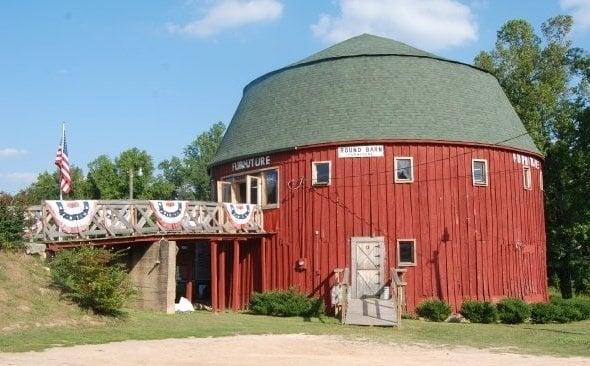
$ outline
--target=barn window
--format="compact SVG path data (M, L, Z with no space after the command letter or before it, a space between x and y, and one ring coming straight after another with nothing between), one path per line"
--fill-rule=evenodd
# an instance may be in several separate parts
M255 172L250 172L244 175L237 175L226 177L222 180L217 182L217 196L218 202L237 203L247 203L260 205L264 208L276 208L278 204L278 169L266 169Z
M416 266L416 239L401 239L397 241L397 260L398 266Z
M329 185L331 181L331 162L327 161L323 161L321 162L312 162L312 184L317 186L322 185Z
M413 173L413 157L394 157L395 173L395 183L409 183L414 181Z
M262 173L263 180L264 182L263 186L264 192L263 199L264 197L264 205L276 205L278 202L278 172L275 168L271 170L267 170Z
M478 186L488 186L488 177L487 160L483 159L472 159L472 171L473 185Z
M523 166L523 181L524 189L529 190L533 189L532 188L532 185L531 170L530 166Z
M544 191L544 187L543 174L542 170L539 170L539 180L540 190L543 191Z

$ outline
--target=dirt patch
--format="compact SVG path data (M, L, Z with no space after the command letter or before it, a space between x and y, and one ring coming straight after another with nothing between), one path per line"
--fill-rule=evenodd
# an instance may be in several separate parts
M41 352L15 353L0 353L0 365L9 365L13 366L42 364L46 366L69 365L107 365L112 366L135 365L250 365L254 366L275 365L303 365L307 366L322 365L428 365L444 366L469 365L485 366L498 365L590 365L590 358L561 358L546 356L535 356L496 352L463 347L450 349L426 345L384 344L365 341L350 341L334 336L284 335L266 335L262 336L239 336L218 338L186 339L172 339L152 341L129 341L98 345L88 345L65 348L54 348Z

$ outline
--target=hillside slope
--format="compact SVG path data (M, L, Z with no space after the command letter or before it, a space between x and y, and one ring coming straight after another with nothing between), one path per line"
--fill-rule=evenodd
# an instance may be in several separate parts
M84 311L74 304L61 298L58 290L51 287L50 275L45 263L42 259L25 255L21 253L7 253L0 250L0 332L7 332L34 327L57 326L100 322L99 318Z

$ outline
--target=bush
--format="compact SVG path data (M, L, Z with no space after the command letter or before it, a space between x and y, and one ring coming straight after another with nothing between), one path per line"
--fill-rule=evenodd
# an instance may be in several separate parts
M323 300L315 298L309 298L293 289L287 290L279 290L253 294L250 301L249 307L252 312L256 314L276 316L287 317L293 316L316 317L321 317L325 312L325 306Z
M590 320L590 299L581 297L569 299L553 298L551 299L551 303L556 305L561 308L563 313L564 321L571 321Z
M443 321L448 318L451 314L451 308L446 302L439 300L426 300L419 304L416 309L417 314L422 317L432 321L439 322Z
M0 248L4 249L13 250L20 249L23 245L22 238L25 222L24 212L23 208L7 195L0 193Z
M501 322L507 324L519 324L525 322L531 315L531 308L523 301L519 299L510 298L506 298L501 301L497 304L498 315Z
M131 284L130 278L125 269L124 265L120 263L120 254L104 249L97 249L89 247L59 252L50 263L52 281L62 292L68 298L79 304L81 307L91 309L96 313L108 315L122 315L122 308L129 299L135 292Z
M483 324L493 323L497 322L498 318L498 313L496 307L490 302L484 302L472 300L468 300L463 303L460 311L461 315L473 323L485 323Z
M561 309L558 305L550 303L536 303L531 305L531 322L538 324L544 324L559 320L562 316Z

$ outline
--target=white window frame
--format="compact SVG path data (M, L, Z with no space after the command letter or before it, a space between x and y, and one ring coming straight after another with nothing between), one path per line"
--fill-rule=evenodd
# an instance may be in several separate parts
M231 183L232 191L232 203L236 203L237 193L236 195L237 186L236 181L247 181L247 176L260 174L260 179L262 183L264 180L262 173L269 170L276 170L277 174L277 204L266 204L265 199L265 187L263 183L260 196L261 201L260 205L262 209L274 209L279 208L280 196L280 171L279 166L272 166L261 169L252 170L244 172L235 173L223 176L218 181L218 196L219 194L219 186L220 182L227 182ZM249 191L249 187L248 182L246 186L247 192Z
M523 186L525 190L532 190L532 176L531 167L527 165L523 165ZM527 177L528 179L528 185L527 182Z
M331 161L313 161L312 164L312 185L315 186L327 186L331 185L331 171L332 173L331 165ZM317 165L319 165L320 164L328 164L328 182L318 182L317 179Z
M544 183L543 172L540 168L539 170L539 182L540 190L543 191L544 191Z
M394 182L397 183L413 183L414 181L414 164L413 157L405 156L397 156L399 157L394 157ZM400 160L410 160L410 172L411 178L409 179L402 179L398 178L398 161Z
M489 169L488 160L486 159L472 159L472 180L473 186L478 186L485 187L489 185ZM485 173L485 182L477 181L476 182L475 175L475 163L478 162L482 162L484 163Z
M417 251L416 246L417 248L417 243L416 239L397 239L396 244L396 251L397 265L400 267L410 267L417 266L417 254L416 256ZM412 262L401 262L400 255L400 243L403 242L412 242L413 246L413 257L414 261Z

